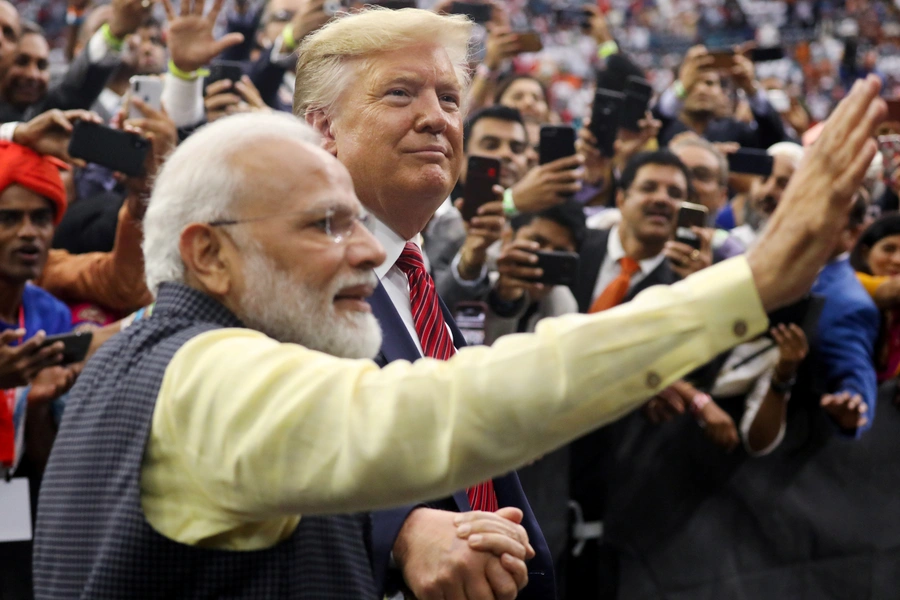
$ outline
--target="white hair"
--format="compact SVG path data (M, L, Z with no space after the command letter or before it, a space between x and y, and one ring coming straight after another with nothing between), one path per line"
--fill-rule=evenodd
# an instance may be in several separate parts
M185 270L179 248L180 233L190 224L209 222L226 217L233 204L239 197L252 195L253 184L247 171L240 167L240 157L253 142L285 140L305 142L318 149L321 137L310 127L293 116L282 113L251 113L227 117L202 127L178 147L167 160L158 174L143 223L144 235L143 247L146 280L149 289L156 295L160 284L169 281L184 282Z
M802 146L796 143L784 141L785 142L779 142L769 147L767 150L768 155L775 157L778 156L783 156L793 161L796 167L802 160L804 155L804 150Z
M399 50L422 44L441 46L445 49L456 72L461 89L468 84L468 46L473 23L461 15L444 16L426 10L412 9L392 10L374 6L336 18L303 41L299 47L293 113L302 117L310 112L322 110L329 115L354 76L366 68L352 63L350 59L365 58L378 53Z

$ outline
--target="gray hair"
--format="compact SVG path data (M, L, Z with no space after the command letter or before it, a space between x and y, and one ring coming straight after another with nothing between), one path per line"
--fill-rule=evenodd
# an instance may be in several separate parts
M685 136L684 138L677 141L668 147L673 152L680 148L689 147L694 147L703 149L714 155L718 164L719 172L719 185L722 187L728 187L729 169L728 162L726 156L713 144L706 139L698 136Z
M473 24L463 15L442 16L426 10L414 9L391 10L379 7L370 7L364 10L338 17L304 40L299 47L293 108L295 114L301 117L313 111L322 110L329 115L343 92L359 72L350 59L367 57L376 53L402 49L419 44L432 44L444 47L454 67L461 87L465 88L468 83L468 45Z
M248 181L248 173L238 165L238 159L250 143L265 140L286 140L306 142L318 148L321 138L311 127L293 116L282 113L251 113L227 117L199 129L177 148L167 160L158 174L143 223L144 233L143 247L146 281L149 288L155 295L161 282L184 282L185 271L179 248L180 235L189 224L209 222L226 217L237 199L252 193L252 181Z

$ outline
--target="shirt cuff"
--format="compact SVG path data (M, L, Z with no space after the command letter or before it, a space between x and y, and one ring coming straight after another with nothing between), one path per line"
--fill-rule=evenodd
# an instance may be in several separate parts
M102 61L108 56L118 57L120 52L110 47L103 35L102 31L98 30L91 38L87 47L88 57L90 64L96 64Z
M482 267L480 274L475 280L466 280L461 277L458 270L461 259L461 253L458 252L452 261L450 266L452 275L457 284L466 288L474 288L485 283L488 271L486 262Z
M16 128L19 124L19 122L7 122L0 125L0 141L14 142L14 135Z
M194 80L184 80L166 72L162 95L162 102L170 117L179 128L195 125L203 121L205 115L203 102L202 87L203 78L199 77Z
M676 119L681 110L684 103L678 98L674 88L671 86L661 93L657 106L659 113L664 117L670 119Z

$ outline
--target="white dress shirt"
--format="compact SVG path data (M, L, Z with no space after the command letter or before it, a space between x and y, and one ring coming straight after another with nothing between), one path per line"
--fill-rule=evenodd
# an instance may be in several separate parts
M421 345L418 334L415 329L411 308L409 283L407 275L395 264L400 257L407 241L400 236L373 215L369 215L373 222L372 233L385 249L386 257L384 263L375 269L375 274L383 285L396 309L404 323L419 352L424 354ZM421 252L421 244L414 241L418 245Z
M610 231L607 246L606 255L601 266L592 296L592 304L601 295L606 288L622 271L618 261L626 255L621 242L619 227L615 226ZM667 257L661 252L657 256L639 261L640 271L632 276L629 289L631 289L658 267Z

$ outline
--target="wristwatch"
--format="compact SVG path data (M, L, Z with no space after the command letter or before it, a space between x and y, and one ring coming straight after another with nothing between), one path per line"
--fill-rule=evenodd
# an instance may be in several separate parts
M770 390L782 395L786 395L790 393L794 384L796 383L796 375L793 375L785 381L778 380L774 374L770 382Z

